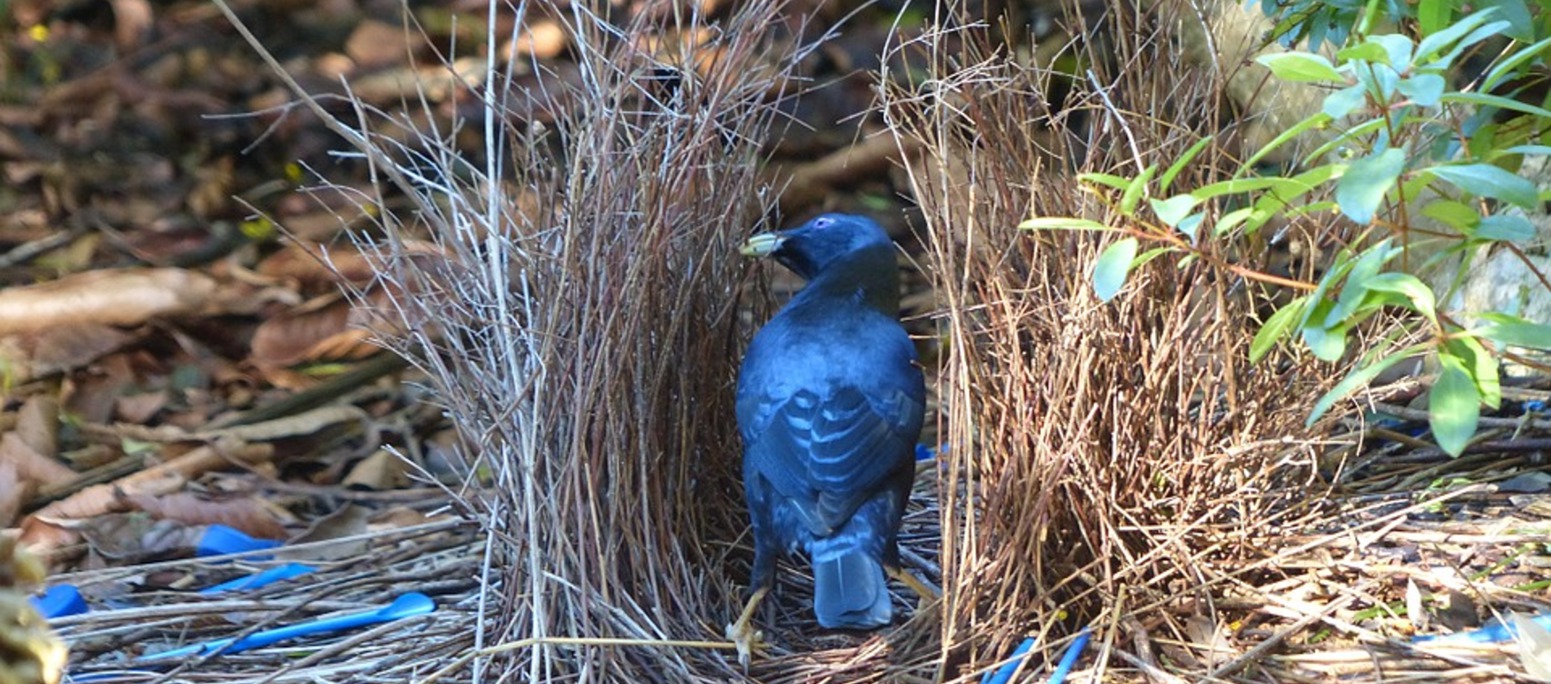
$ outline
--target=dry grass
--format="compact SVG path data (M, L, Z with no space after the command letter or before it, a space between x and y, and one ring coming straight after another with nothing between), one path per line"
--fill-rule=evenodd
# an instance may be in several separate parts
M943 478L943 565L947 594L942 637L948 677L966 681L1004 657L1026 635L1036 636L1048 665L1080 625L1094 625L1099 677L1111 663L1156 662L1134 646L1149 633L1188 644L1186 617L1224 624L1231 618L1216 605L1232 582L1276 573L1261 546L1268 532L1304 514L1324 489L1308 479L1313 451L1301 422L1331 371L1282 357L1251 367L1246 359L1260 300L1245 283L1203 263L1164 257L1137 271L1120 298L1103 305L1093 296L1087 273L1106 237L1077 233L1030 234L1015 227L1028 216L1073 215L1120 226L1122 219L1075 182L1077 170L1136 175L1146 163L1168 163L1219 121L1220 78L1169 60L1165 39L1143 25L1109 30L1115 61L1098 58L1067 106L1047 101L1053 75L981 44L974 29L938 32L916 47L929 53L938 79L912 89L888 90L884 102L902 144L921 142L928 154L908 170L926 221L921 231L942 310L940 326L950 348L940 386L948 447ZM1181 188L1204 182L1229 164L1228 149L1211 148L1177 181ZM1266 269L1269 253L1237 253L1207 242L1211 258ZM1123 25L1135 18L1117 3L1111 10Z
M976 681L1030 634L1039 642L1027 669L1047 669L1082 625L1095 629L1087 675L1100 679L1222 678L1310 670L1274 653L1312 626L1365 630L1344 618L1384 576L1316 600L1296 591L1308 552L1338 548L1348 530L1394 529L1407 511L1326 505L1306 410L1335 372L1283 354L1251 368L1245 354L1266 294L1208 263L1269 268L1264 245L1206 243L1194 264L1165 256L1140 269L1114 303L1097 303L1086 271L1106 239L1092 234L1026 234L1015 227L1031 215L1076 215L1118 225L1119 218L1074 182L1077 170L1135 174L1143 164L1179 155L1218 120L1223 76L1172 62L1166 41L1118 2L1110 9L1122 25L1064 104L1049 102L1051 74L983 41L979 28L940 29L903 48L926 55L930 76L918 85L884 87L881 105L902 150L925 150L906 169L924 216L925 264L940 301L942 469L919 482L904 534L917 569L944 583L944 601L877 635L827 634L810 629L809 580L789 566L759 622L774 643L748 676L764 682ZM426 131L389 116L377 122L417 133L375 136L335 123L384 177L415 200L415 213L386 216L378 239L393 309L382 312L386 341L421 367L465 438L464 486L451 488L468 515L487 526L479 543L481 592L458 605L463 624L408 654L444 681L724 681L744 678L720 639L748 573L730 396L746 323L738 314L743 269L733 248L764 216L756 150L773 125L768 95L788 87L781 72L790 59L765 38L781 3L752 0L696 44L698 18L672 15L618 28L583 11L569 28L584 78L566 86L549 126L485 122L485 161L471 164L454 152L449 132ZM1204 184L1232 165L1232 149L1213 146L1176 182ZM534 112L489 71L490 108ZM1223 636L1252 616L1265 634ZM1312 532L1327 511L1346 526Z
M693 14L617 27L577 6L570 33L582 75L579 83L552 82L564 103L549 126L488 126L490 164L469 169L444 146L430 165L445 177L472 176L470 183L421 190L429 235L454 266L446 270L416 270L412 261L388 274L393 287L418 294L400 301L400 321L434 321L443 332L400 338L401 349L424 365L455 423L465 432L471 504L490 528L486 581L469 647L518 644L474 658L460 675L476 681L722 681L736 674L720 647L720 621L738 602L725 559L742 525L736 476L737 452L729 402L739 343L737 246L766 212L756 191L757 148L772 123L766 95L778 86L783 60L759 29L774 21L780 2L752 2L712 32ZM497 89L495 108L523 110L523 104ZM389 230L389 248L402 251L404 230ZM480 473L489 473L493 489L476 488Z

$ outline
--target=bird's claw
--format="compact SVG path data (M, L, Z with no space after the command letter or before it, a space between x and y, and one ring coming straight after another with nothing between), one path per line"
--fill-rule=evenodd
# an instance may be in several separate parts
M744 621L727 624L724 633L726 638L733 642L738 653L738 662L747 670L753 653L765 647L764 634L762 630L753 629L749 623Z

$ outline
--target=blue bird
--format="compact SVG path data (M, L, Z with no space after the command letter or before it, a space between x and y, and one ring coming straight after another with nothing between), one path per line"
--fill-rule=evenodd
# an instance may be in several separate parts
M737 622L726 627L745 665L758 635L750 626L755 608L772 586L777 557L801 549L809 556L814 577L814 611L824 628L871 629L890 623L893 613L885 576L891 574L927 596L919 582L899 569L896 538L915 473L915 449L923 423L925 387L913 344L898 320L899 279L893 243L875 221L859 216L826 213L793 230L752 236L740 249L745 256L772 257L808 282L754 337L739 371L736 400L737 420L744 445L743 474L755 551L747 603Z

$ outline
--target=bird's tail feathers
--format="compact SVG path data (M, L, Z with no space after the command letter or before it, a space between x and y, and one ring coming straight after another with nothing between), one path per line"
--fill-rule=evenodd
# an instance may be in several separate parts
M808 546L815 582L814 608L819 622L824 628L871 629L888 624L892 618L892 608L883 567L878 553L853 535L839 535L812 541Z

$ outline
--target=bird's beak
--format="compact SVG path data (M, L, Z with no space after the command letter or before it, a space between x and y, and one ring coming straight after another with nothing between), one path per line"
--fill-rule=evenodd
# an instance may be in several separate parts
M775 233L760 233L749 238L740 248L740 253L745 256L754 257L767 257L779 249L787 238Z

